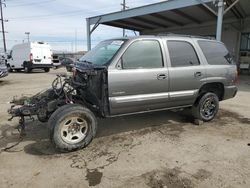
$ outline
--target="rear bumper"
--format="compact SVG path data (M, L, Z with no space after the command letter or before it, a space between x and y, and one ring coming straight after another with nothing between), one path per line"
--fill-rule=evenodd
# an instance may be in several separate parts
M235 97L237 93L238 89L236 86L225 86L224 89L224 95L223 100L229 99Z
M60 61L59 63L53 63L53 66L61 66L61 65Z
M51 64L42 64L30 63L29 62L28 67L32 69L41 68L52 68L53 66L52 62Z
M4 68L5 69L0 68L0 78L5 77L8 75L8 71L6 67L6 69Z

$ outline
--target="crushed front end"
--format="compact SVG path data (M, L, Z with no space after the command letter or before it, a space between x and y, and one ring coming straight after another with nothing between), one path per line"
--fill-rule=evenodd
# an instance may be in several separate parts
M97 68L92 65L85 63L80 63L75 66L73 72L73 76L63 75L57 75L56 79L52 83L52 87L45 91L39 93L31 97L22 97L18 99L14 98L11 102L12 105L8 112L11 116L10 121L15 117L19 117L19 122L18 129L23 135L25 128L25 117L32 119L37 115L38 120L42 122L46 122L50 117L58 108L67 104L80 104L86 106L101 116L105 115L104 114L103 106L105 106L106 96L103 92L106 88L104 82L106 79L106 71L105 67Z

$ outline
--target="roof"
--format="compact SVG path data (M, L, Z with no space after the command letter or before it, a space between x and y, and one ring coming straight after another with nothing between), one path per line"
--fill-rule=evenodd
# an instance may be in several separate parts
M88 18L90 25L96 24L100 24L133 30L141 32L151 30L162 28L168 29L175 27L182 27L191 24L197 24L197 25L208 22L215 21L217 17L216 12L217 7L215 7L214 0L169 0L167 1L161 2L140 7L129 9L128 10L111 13ZM241 0L231 9L230 9L224 17L224 20L229 20L233 18L238 20L250 17L250 0ZM225 0L226 8L233 4L237 0Z

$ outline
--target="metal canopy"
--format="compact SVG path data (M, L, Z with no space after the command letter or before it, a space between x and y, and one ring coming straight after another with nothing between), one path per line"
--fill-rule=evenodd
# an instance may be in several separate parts
M98 26L100 24L137 31L141 33L149 33L153 31L166 30L173 28L181 28L193 24L199 25L205 23L212 22L216 23L217 18L217 39L220 40L221 38L223 16L225 21L233 18L241 20L249 16L250 14L250 0L184 0L170 0L162 2L153 4L135 8L124 11L116 12L93 17L87 19L87 32L88 50L91 46L91 40L90 38L91 34ZM92 29L91 30L91 25L94 25Z

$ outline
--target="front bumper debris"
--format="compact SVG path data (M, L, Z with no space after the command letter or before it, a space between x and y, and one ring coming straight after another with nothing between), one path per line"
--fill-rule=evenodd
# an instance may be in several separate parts
M19 124L17 128L20 130L21 134L23 134L25 129L25 118L29 117L27 118L34 120L34 116L37 116L40 121L45 122L49 119L50 115L60 106L64 105L65 104L72 103L72 98L71 94L74 90L73 88L69 86L70 80L69 78L64 75L58 75L56 79L54 80L52 84L52 88L49 89L39 93L31 97L23 96L25 97L18 98L14 98L10 103L12 104L10 110L9 108L8 112L11 117L9 120L10 122L13 118L18 117L19 119Z

